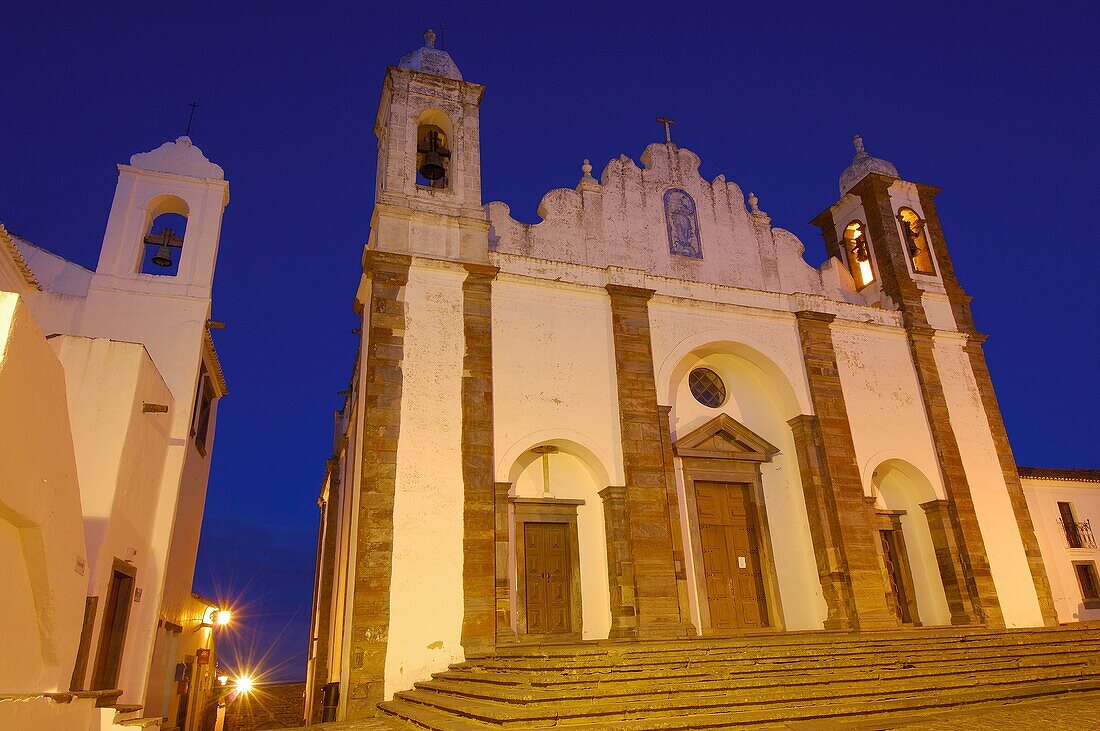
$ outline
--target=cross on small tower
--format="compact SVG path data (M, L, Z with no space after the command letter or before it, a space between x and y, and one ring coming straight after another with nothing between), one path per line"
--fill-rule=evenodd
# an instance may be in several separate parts
M190 128L192 123L195 110L197 107L197 103L193 102L189 105L191 112L190 110L189 118L185 134L185 136L189 136Z
M665 140L666 143L672 143L670 127L675 124L676 122L666 117L657 117L656 121L664 126Z

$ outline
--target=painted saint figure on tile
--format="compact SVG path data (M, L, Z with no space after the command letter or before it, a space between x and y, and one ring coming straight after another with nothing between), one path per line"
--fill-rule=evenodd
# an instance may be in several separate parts
M693 200L685 191L678 189L669 189L664 196L664 206L670 254L700 259L703 258L695 204Z

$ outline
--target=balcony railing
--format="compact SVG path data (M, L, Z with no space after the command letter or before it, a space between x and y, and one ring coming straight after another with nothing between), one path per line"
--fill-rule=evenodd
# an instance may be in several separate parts
M1090 523L1088 519L1082 522L1066 522L1060 519L1057 521L1062 528L1067 548L1086 548L1093 549L1097 548L1096 542Z

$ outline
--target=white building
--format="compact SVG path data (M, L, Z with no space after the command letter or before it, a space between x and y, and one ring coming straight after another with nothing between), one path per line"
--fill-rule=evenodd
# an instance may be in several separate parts
M698 157L669 139L607 163L597 177L586 159L575 187L546 193L535 226L513 220L505 203L481 201L479 111L484 87L466 80L429 32L426 44L387 70L374 129L380 143L376 200L356 304L362 315L362 339L320 499L321 529L306 714L353 718L450 663L512 643L558 639L649 638L832 628L873 629L936 625L1039 626L1058 622L1052 591L965 293L956 278L934 202L938 188L904 179L890 163L868 155L857 136L854 162L841 176L839 198L816 218L830 257L819 269L803 261L804 243L773 224L754 196L722 176L705 181Z
M176 720L181 699L188 700L180 681L190 677L198 657L176 656L182 633L201 624L191 590L219 399L227 389L209 331L212 284L228 184L220 168L183 136L119 166L119 180L96 270L92 272L0 229L1 323L9 333L0 367L0 397L3 401L4 456L0 459L0 527L6 532L0 560L9 591L1 602L8 627L39 628L19 635L6 651L0 694L24 696L22 703L0 702L0 727L14 719L36 728L25 714L33 713L41 727L73 728L80 713L104 714L81 700L144 708L144 715ZM79 695L77 703L30 702L44 693L70 693ZM165 234L166 215L175 229ZM195 637L182 638L189 648Z

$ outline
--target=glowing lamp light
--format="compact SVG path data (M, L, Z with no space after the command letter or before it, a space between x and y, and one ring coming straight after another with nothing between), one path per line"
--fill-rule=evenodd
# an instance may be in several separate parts
M248 676L241 676L236 679L235 686L238 693L248 694L254 687L254 682L252 678Z
M232 612L227 609L220 609L214 611L211 618L213 622L216 626L227 626L231 620Z

